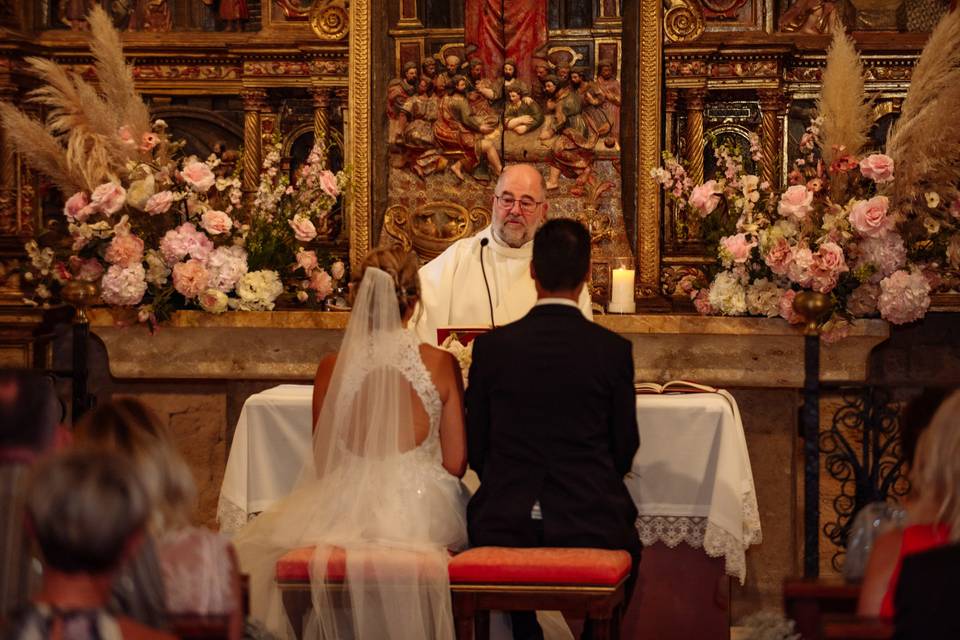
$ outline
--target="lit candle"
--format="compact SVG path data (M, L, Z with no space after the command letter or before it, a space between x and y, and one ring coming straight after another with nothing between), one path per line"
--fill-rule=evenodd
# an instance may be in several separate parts
M620 268L614 268L612 272L611 300L609 306L610 312L629 313L633 313L635 309L634 295L635 273L634 269Z

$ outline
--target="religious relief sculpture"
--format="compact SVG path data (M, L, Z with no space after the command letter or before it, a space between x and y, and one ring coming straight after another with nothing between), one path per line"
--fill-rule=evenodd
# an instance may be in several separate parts
M460 152L462 156L454 161L449 167L459 180L464 180L463 170L472 173L477 179L489 179L491 168L495 176L500 174L502 163L493 139L488 136L496 130L496 115L490 119L474 114L466 95L468 84L467 79L461 75L455 75L451 81L446 93L440 100L438 117L434 131L439 146L446 151Z
M243 22L249 19L249 11L247 5L246 0L220 0L219 7L219 16L224 22L226 31L243 31Z
M612 148L619 142L620 112L622 101L621 87L620 82L617 78L614 64L609 61L601 61L599 65L599 76L594 84L603 98L602 108L610 125L610 130L604 141L605 145Z
M167 0L137 0L129 19L128 29L135 31L162 32L170 31L172 24L170 7Z
M584 101L578 87L571 84L563 85L558 76L547 76L544 89L547 100L547 110L553 116L540 133L540 140L549 141L550 151L547 160L550 165L550 170L546 185L548 190L558 189L560 175L577 180L577 186L583 185L589 178L598 138L596 130L592 128L583 112Z
M831 33L837 20L839 19L836 2L825 0L797 0L781 17L779 21L780 30L786 32L794 32L804 34L822 34Z

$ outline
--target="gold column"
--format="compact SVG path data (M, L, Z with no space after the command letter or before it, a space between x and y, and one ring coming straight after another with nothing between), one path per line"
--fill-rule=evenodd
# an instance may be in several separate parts
M329 133L329 123L328 110L331 104L331 93L329 89L325 88L313 88L311 94L313 99L314 115L314 129L315 143L323 141L324 147L324 156L326 156L326 147L329 143L328 139Z
M8 143L4 131L0 127L0 234L15 234L19 230L17 204L17 159L13 147ZM7 100L14 101L16 90L11 86L1 86L0 91L0 100Z
M664 104L665 119L664 136L664 147L676 156L678 142L675 138L675 131L677 127L676 118L677 105L679 98L679 91L675 89L666 89ZM672 202L668 202L664 208L666 223L663 227L664 233L664 240L668 245L676 241L678 236L677 211Z
M686 159L688 163L688 174L695 184L701 183L704 179L704 105L707 89L697 88L684 91L687 118L685 131L686 145Z
M262 161L261 111L265 108L267 95L265 91L257 89L250 89L240 92L244 105L244 143L242 177L242 190L248 198L257 191Z
M761 181L765 181L774 189L780 185L779 157L780 141L780 118L784 111L786 102L781 89L763 89L758 91L761 114L761 122L759 135L762 153L762 158L760 170Z

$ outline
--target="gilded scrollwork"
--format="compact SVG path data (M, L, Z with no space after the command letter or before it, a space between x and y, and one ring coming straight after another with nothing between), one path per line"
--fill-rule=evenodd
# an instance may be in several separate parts
M318 0L310 12L310 24L313 31L321 40L332 41L340 40L348 35L350 22L345 0Z
M702 6L695 0L668 0L667 8L663 20L663 28L666 36L671 42L686 43L698 39L703 33L705 29L705 21Z
M411 213L404 205L394 205L388 208L384 220L384 231L393 243L401 245L405 250L414 249L422 261L430 260L440 254L451 244L463 238L469 237L490 224L491 217L488 210L477 207L469 210L456 203L444 201L426 203Z

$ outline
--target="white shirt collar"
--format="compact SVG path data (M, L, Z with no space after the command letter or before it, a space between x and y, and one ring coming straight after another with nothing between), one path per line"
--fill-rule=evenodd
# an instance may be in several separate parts
M549 297L545 297L537 300L534 306L538 306L555 304L568 306L579 309L578 303L567 298Z

